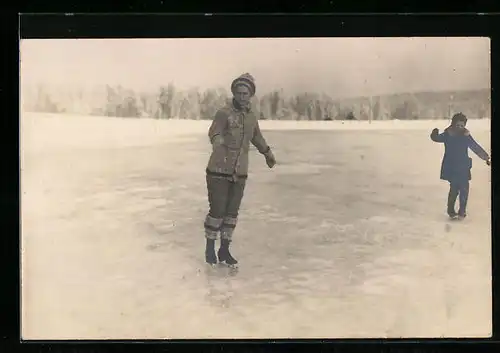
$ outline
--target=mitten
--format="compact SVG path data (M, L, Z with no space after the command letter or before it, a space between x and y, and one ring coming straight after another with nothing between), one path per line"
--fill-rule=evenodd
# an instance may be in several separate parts
M265 154L266 162L269 168L273 168L276 163L276 160L273 153L272 152L270 148Z

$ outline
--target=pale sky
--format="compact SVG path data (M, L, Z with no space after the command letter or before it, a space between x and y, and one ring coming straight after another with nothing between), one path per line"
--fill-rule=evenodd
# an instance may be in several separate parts
M256 79L258 94L281 88L290 93L310 91L343 97L429 90L453 90L490 88L490 38L460 38L446 37L430 38L416 37L412 38L334 38L182 39L34 39L22 40L20 48L22 82L30 83L65 84L90 86L98 84L118 84L135 89L156 90L159 85L173 82L180 90L196 86L202 88L222 86L229 90L230 82L238 75L249 71Z

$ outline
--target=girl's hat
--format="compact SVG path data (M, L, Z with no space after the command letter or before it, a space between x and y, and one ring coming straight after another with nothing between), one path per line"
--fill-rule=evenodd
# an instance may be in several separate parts
M254 77L250 74L249 73L245 73L234 80L231 85L231 91L234 95L235 94L235 90L238 85L243 85L247 87L249 89L251 96L254 96L256 91L255 81Z
M452 120L452 124L454 125L458 122L462 122L467 123L467 118L464 114L460 112L453 115Z

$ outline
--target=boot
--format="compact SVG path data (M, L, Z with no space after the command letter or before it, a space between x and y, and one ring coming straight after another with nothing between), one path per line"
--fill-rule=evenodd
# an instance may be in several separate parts
M230 241L226 239L221 239L221 246L219 250L218 251L218 256L219 262L224 262L228 265L232 265L233 266L237 264L239 262L235 259L234 259L230 253L229 249Z
M217 258L215 252L215 240L211 239L206 239L206 243L205 258L207 263L213 265L217 264Z

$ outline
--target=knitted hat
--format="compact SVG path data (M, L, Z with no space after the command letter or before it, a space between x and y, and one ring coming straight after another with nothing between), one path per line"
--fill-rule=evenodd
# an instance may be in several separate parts
M254 96L256 91L255 81L254 77L250 74L249 73L245 73L240 76L233 81L231 85L231 91L234 95L235 91L235 90L238 85L243 85L247 87L249 89L251 96Z

